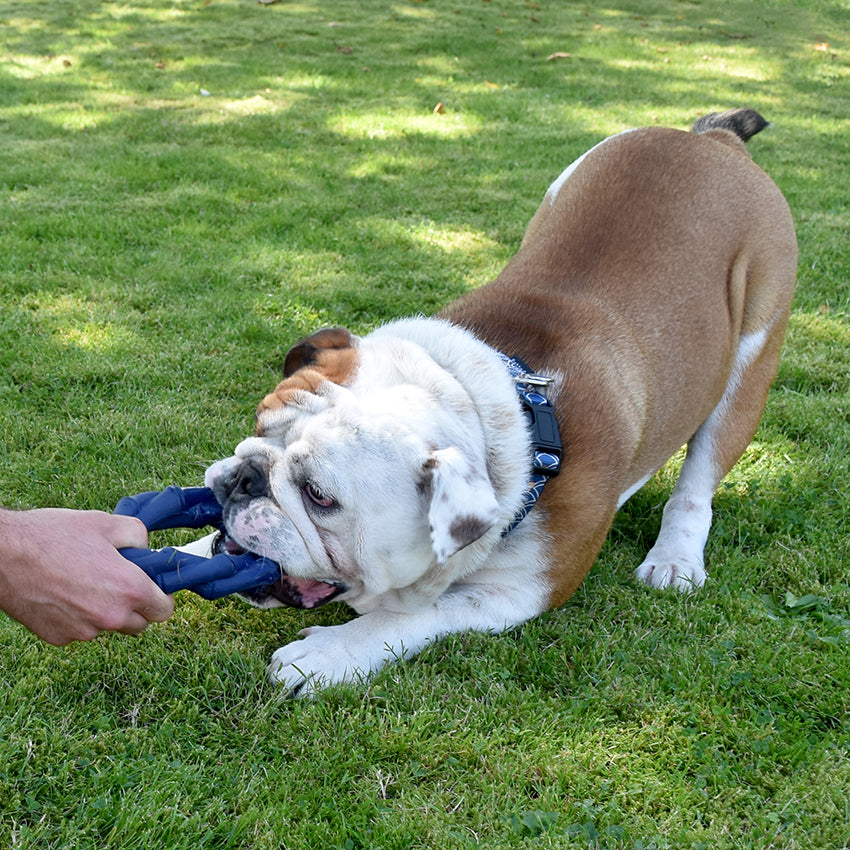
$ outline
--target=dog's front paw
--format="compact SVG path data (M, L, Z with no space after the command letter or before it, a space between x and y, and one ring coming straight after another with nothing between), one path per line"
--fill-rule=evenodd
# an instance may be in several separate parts
M706 579L706 574L702 560L689 554L668 552L653 546L643 563L635 571L636 577L647 585L661 589L671 586L682 592L688 593L702 587Z
M291 696L308 696L332 684L362 680L370 671L369 659L358 658L356 649L341 631L345 626L334 626L328 627L314 626L301 631L302 638L280 648L274 652L269 667L269 675L273 684L284 686Z

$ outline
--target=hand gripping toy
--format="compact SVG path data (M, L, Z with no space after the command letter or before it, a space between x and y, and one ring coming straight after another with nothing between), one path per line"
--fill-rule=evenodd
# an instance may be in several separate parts
M136 564L165 592L171 594L178 590L189 589L207 599L215 599L231 594L274 583L281 577L281 571L278 564L266 558L249 553L238 555L220 553L208 558L167 547L159 550L128 548L120 549L121 555ZM222 527L222 509L211 490L205 487L185 488L170 486L161 491L152 491L122 498L114 510L115 514L134 516L141 520L149 531L173 528L201 528L207 525Z

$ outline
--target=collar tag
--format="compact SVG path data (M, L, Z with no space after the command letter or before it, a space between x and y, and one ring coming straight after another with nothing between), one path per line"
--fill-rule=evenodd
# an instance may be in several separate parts
M550 376L539 375L537 374L525 372L525 373L515 376L514 380L519 385L543 387L547 387L554 382L554 378Z

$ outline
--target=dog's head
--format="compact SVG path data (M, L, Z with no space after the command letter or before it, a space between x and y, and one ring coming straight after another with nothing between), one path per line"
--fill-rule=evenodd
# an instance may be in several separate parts
M279 562L284 575L277 584L244 595L262 608L281 604L314 607L339 596L361 612L380 606L410 609L432 601L457 577L455 554L493 529L501 514L487 471L487 456L481 424L471 400L459 383L414 343L356 338L344 329L329 329L300 342L287 354L283 381L259 405L255 435L238 444L233 457L217 462L207 470L206 481L222 504L228 549L246 549Z

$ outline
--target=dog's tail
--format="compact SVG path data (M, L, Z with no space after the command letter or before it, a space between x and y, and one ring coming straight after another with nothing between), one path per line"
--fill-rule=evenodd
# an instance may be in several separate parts
M731 132L744 143L770 124L755 110L744 108L737 108L721 113L709 113L699 118L692 126L692 132L702 134L718 130L723 130Z

